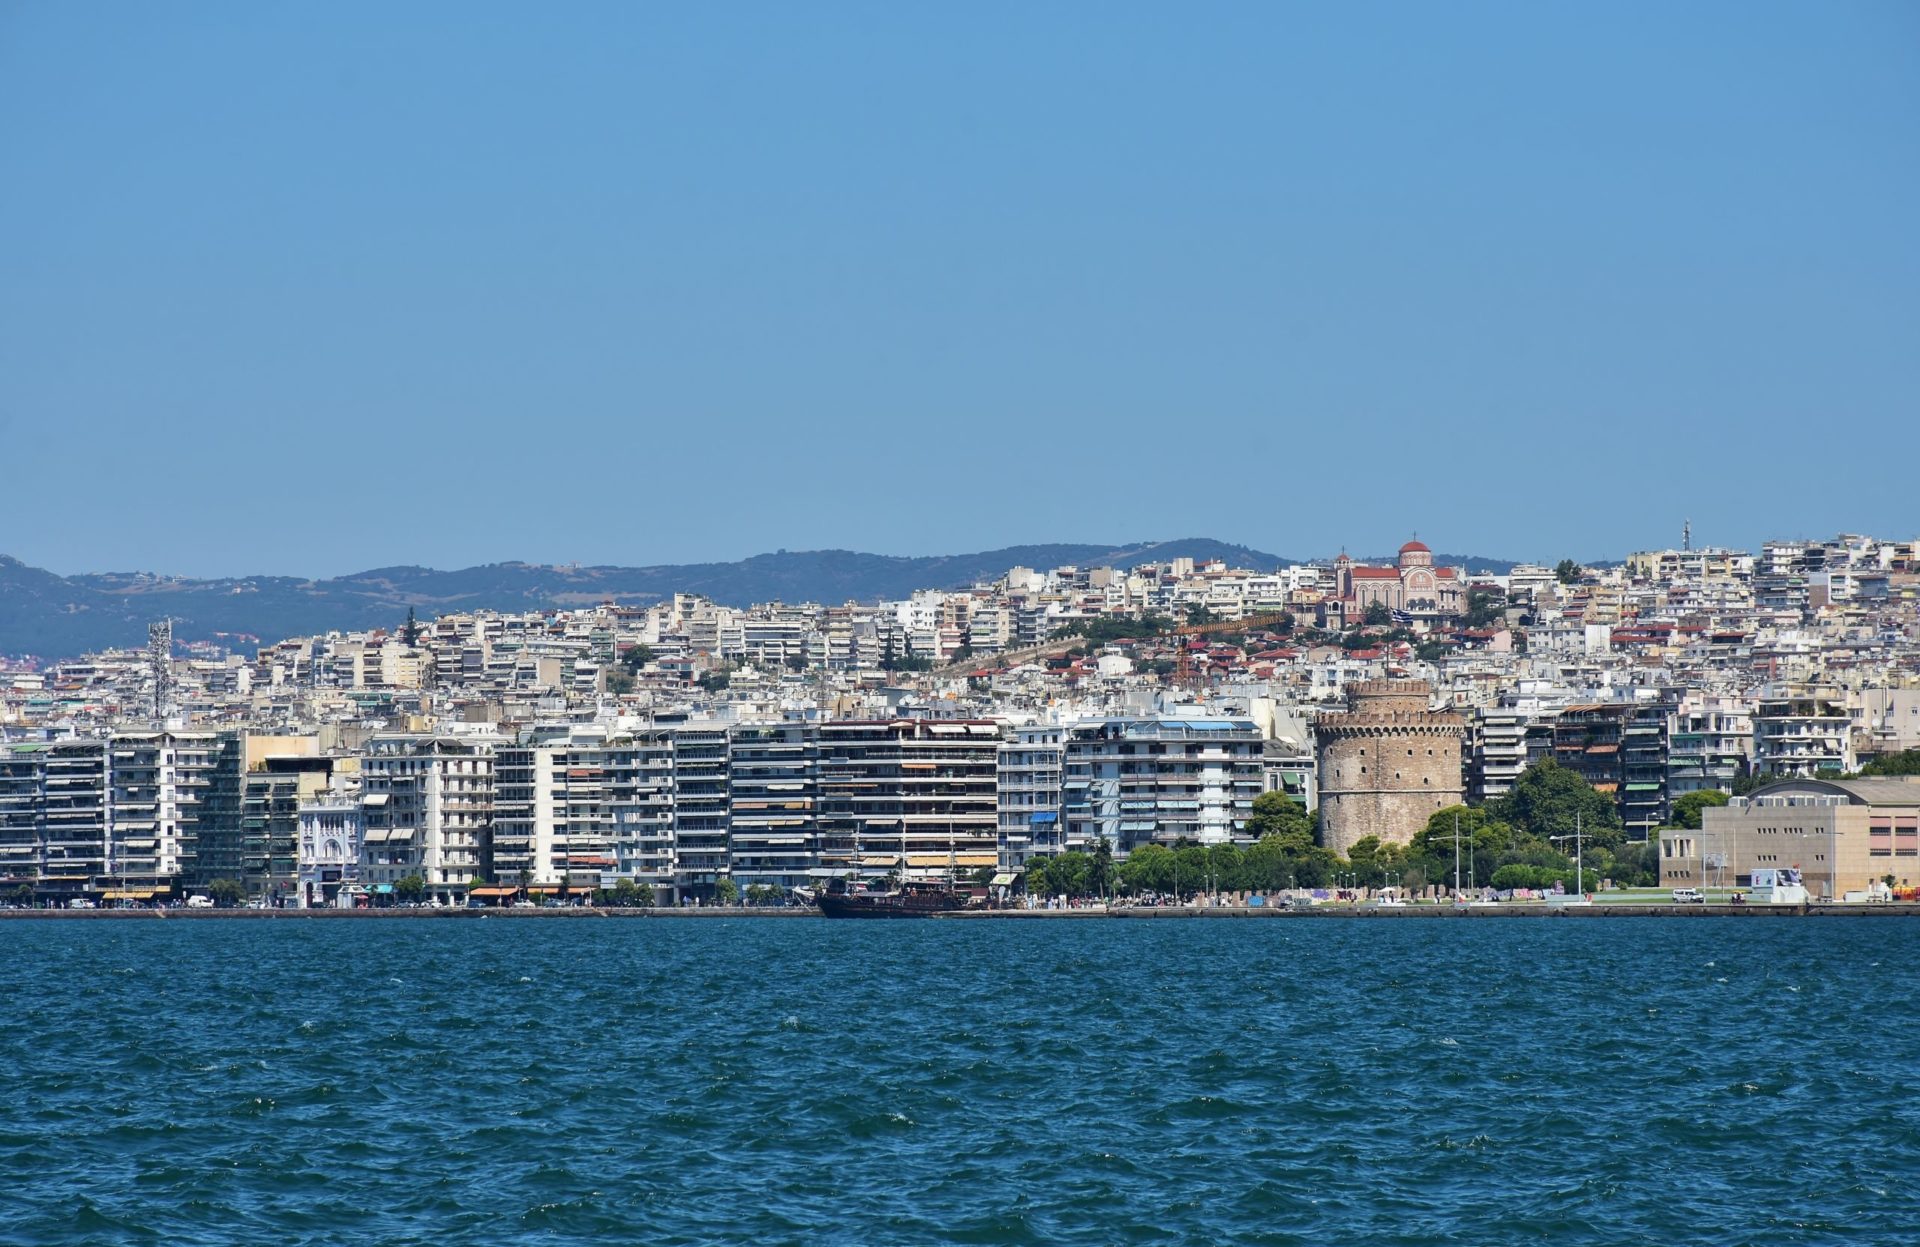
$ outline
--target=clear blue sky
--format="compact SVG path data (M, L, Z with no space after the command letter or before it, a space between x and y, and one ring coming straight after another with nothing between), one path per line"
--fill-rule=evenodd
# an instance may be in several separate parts
M400 562L679 562L830 545L908 555L1040 541L1216 536L1291 555L1392 549L1414 528L1437 548L1518 557L1601 556L1677 541L1683 517L1710 543L1862 530L1906 538L1920 520L1920 5L1905 3L1035 5L6 3L0 13L0 551L58 570L329 574Z

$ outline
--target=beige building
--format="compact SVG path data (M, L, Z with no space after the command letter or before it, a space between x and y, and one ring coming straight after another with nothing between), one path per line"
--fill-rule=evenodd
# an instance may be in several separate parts
M1385 843L1407 843L1437 810L1465 802L1461 751L1467 728L1461 714L1428 709L1433 689L1422 680L1375 680L1348 684L1348 712L1324 716L1315 726L1320 795L1321 843L1345 857L1356 842L1371 836Z
M1810 897L1829 898L1863 890L1873 881L1893 876L1895 887L1920 885L1920 780L1879 778L1855 780L1788 779L1764 786L1722 808L1706 809L1700 831L1670 829L1661 832L1661 882L1664 887L1747 887L1756 869L1798 868Z

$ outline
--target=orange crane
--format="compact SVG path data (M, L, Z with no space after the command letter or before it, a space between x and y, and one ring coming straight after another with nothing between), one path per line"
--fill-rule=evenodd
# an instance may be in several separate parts
M1233 620L1219 620L1207 623L1181 625L1173 630L1173 634L1180 639L1178 647L1178 681L1182 686L1197 687L1197 680L1191 664L1191 657L1186 638L1190 637L1240 632L1255 628L1288 626L1292 621L1292 615L1283 612L1255 615Z

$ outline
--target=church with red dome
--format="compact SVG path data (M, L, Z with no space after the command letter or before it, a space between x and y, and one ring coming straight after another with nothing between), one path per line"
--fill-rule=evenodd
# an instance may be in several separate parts
M1357 564L1344 551L1334 563L1335 585L1332 597L1325 605L1323 626L1340 627L1363 619L1369 607L1376 603L1428 626L1452 621L1464 613L1465 587L1458 568L1434 566L1431 549L1415 538L1399 549L1397 566L1386 567Z

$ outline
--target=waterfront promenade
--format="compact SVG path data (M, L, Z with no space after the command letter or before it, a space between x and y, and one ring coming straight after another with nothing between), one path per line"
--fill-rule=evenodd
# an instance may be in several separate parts
M981 909L929 916L941 921L1038 921L1232 919L1244 920L1614 918L1654 917L1754 919L1920 917L1920 903L1776 905L1689 904L1596 901L1590 904L1557 906L1526 902L1460 905L1434 904L1376 907L1366 903L1328 903L1305 908L1279 906L1160 907L1127 906L1062 909ZM632 920L823 920L815 910L798 907L607 908L563 907L547 909L456 909L406 908L359 910L321 909L122 909L88 910L28 909L0 911L0 920L324 921L613 919Z

